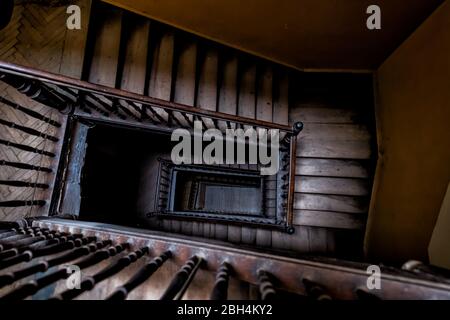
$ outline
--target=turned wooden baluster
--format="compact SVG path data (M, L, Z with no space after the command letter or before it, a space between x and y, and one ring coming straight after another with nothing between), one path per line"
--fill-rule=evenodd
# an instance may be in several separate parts
M3 250L0 253L0 260L5 251L7 251L12 248L16 248L28 245L32 245L30 244L41 241L46 239L53 238L56 231L42 230L41 230L36 232L28 234L28 237L22 238L18 238L14 239L13 237L9 238L9 240L5 239L4 240L0 242L2 246Z
M276 292L273 284L272 281L273 276L267 272L263 270L258 271L259 290L262 300L274 300L276 297Z
M58 295L53 299L68 300L73 299L80 295L84 292L93 289L95 285L109 277L113 276L118 273L131 264L137 261L150 251L148 247L143 247L119 259L110 265L98 272L82 281L79 288L67 290Z
M67 242L48 247L43 250L38 249L34 250L28 250L11 258L6 259L0 262L8 267L22 262L29 261L32 259L44 254L52 254L72 250L64 254L49 260L45 260L31 266L20 269L10 273L0 275L0 288L23 278L39 272L44 272L51 267L77 258L95 251L111 242L108 240L82 247L79 246L84 243L82 242L93 240L89 238L70 240Z
M53 126L58 128L62 126L61 125L60 123L45 116L37 112L22 106L18 104L8 100L3 97L0 97L0 102L4 104L5 105L20 111L35 119L40 120Z
M16 168L20 169L36 171L51 173L52 171L52 169L51 168L33 165L32 165L25 163L13 162L5 160L0 160L0 166L7 166Z
M307 279L303 279L303 283L307 292L308 296L315 300L332 300L331 296L327 293L324 287L314 282Z
M69 100L58 94L51 89L47 86L41 83L25 78L15 75L3 73L0 73L0 80L4 82L13 87L23 94L38 102L50 107L56 109L61 112L66 113L70 111L72 107L72 101Z
M13 247L2 251L0 251L0 260L14 256L27 250L32 250L32 248L37 248L46 246L51 244L60 243L60 238L64 235L60 233L55 231L45 231L42 236L39 236L34 239L32 238L19 241L13 244Z
M177 273L160 299L163 300L177 300L181 299L195 275L203 260L196 256L192 256Z
M144 266L129 280L123 285L115 290L115 292L108 297L107 300L122 300L126 299L129 293L151 277L164 263L168 259L172 256L171 251L167 251L155 258Z
M30 146L17 143L16 143L2 139L0 139L0 144L4 145L8 147L13 147L21 150L38 154L41 154L50 157L55 157L56 155L54 153L44 150L31 147Z
M54 142L58 142L60 140L56 137L37 130L8 121L0 118L0 124L16 130L21 131L30 135L38 137L45 139L47 139Z
M5 180L0 180L0 185L4 185L16 187L27 187L44 189L48 189L49 187L49 185L48 184L38 183L29 182L25 181Z
M0 298L0 299L11 300L16 300L23 299L34 294L43 288L59 280L69 277L71 273L68 267L59 270L20 286ZM83 259L76 264L81 270L92 266L121 252L129 247L128 243L124 243L94 252L93 254Z
M231 271L231 267L228 263L224 262L221 266L217 272L215 284L210 298L212 300L227 300L228 286L229 278Z

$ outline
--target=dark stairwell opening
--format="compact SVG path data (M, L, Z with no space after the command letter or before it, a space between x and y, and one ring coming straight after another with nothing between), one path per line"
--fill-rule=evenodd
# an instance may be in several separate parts
M97 221L129 226L135 226L139 225L139 219L145 212L145 201L153 198L152 188L148 188L153 182L157 165L156 158L170 151L170 136L163 134L105 126L97 126L88 131L85 162L81 179L81 196L80 219L93 221Z
M258 166L254 167L222 164L211 165L199 164L174 164L171 159L172 148L179 141L171 141L171 136L166 133L97 123L91 128L87 129L83 155L74 161L73 165L80 166L80 185L79 210L79 219L84 220L108 223L125 226L159 229L164 220L170 219L204 221L208 220L228 224L246 224L268 228L283 228L283 212L276 211L277 198L285 195L287 189L278 184L275 176L262 176Z

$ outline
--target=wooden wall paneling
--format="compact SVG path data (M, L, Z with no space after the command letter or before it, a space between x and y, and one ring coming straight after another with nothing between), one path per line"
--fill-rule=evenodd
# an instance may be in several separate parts
M79 0L76 4L81 8L81 30L67 30L64 45L63 53L61 59L61 64L58 72L63 75L75 78L80 79L82 75L82 69L85 58L85 50L87 42L88 27L90 23L91 5L91 0Z
M298 150L296 168L296 194L294 202L294 223L310 230L311 250L315 252L335 252L342 237L337 237L337 233L342 234L346 233L351 240L353 236L353 231L364 229L372 181L371 172L372 145L373 135L371 129L370 103L362 98L357 88L359 84L350 79L351 86L348 82L349 78L332 75L324 75L322 83L316 75L306 75L297 85L292 107L289 114L290 122L303 121L305 126L298 139ZM355 94L348 90L349 87L355 87ZM360 241L359 237L354 239L355 243Z
M328 228L327 230L326 239L327 246L326 249L327 255L332 256L336 256L336 249L337 245L336 234L335 229Z
M15 6L13 17L16 11L21 14L18 26L19 33L14 35L18 41L13 40L15 51L11 50L5 53L7 55L12 54L8 58L9 61L51 72L58 72L61 64L61 59L64 46L64 42L67 34L67 28L65 27L67 16L65 7L43 7L38 4L25 4L22 6ZM5 45L8 49L9 44ZM15 22L14 17L12 22Z
M239 77L240 75L239 83L238 110L237 115L245 117L255 119L256 117L256 64L249 59L241 58L239 62Z
M239 87L238 104L237 108L238 110L237 115L250 118L255 118L256 90L256 64L245 56L241 56L239 60L239 65L238 69L239 75ZM231 242L250 244L254 244L255 232L254 228L235 226L228 226L228 240ZM242 169L249 169L249 164L243 164L239 166Z
M298 156L303 157L329 158L348 159L370 159L372 155L371 142L372 137L367 126L360 124L346 124L324 123L310 123L308 122L301 134L301 139L298 139L298 146L299 152Z
M272 66L269 64L261 64L259 64L258 76L256 110L256 117L258 120L273 121L273 117L276 112L273 110L274 106L273 101L273 89L274 83ZM272 243L272 232L269 230L257 229L254 235L252 235L257 246L270 247ZM271 215L276 211L276 199L268 199L265 204L268 215ZM276 189L276 177L270 176L268 179L268 183L272 189ZM287 110L283 110L282 112L287 112ZM268 203L272 201L272 205ZM269 209L266 207L272 207Z
M218 102L217 111L225 113L233 114L237 114L237 89L238 67L238 59L236 53L232 52L233 51L222 50L220 57L220 72L221 77L219 80L220 86L218 94ZM224 130L225 126L224 123L219 123L220 128Z
M197 60L198 51L197 40L184 33L181 33L176 35L176 43L177 57L174 80L174 84L173 101L193 106L195 102L196 90L196 82Z
M294 224L304 226L311 226L331 228L350 229L362 229L365 224L366 215L364 214L346 213L329 211L309 210L294 210Z
M124 41L124 59L120 82L120 88L124 90L139 94L144 94L148 60L147 62L149 44L150 20L138 16L133 14L126 14L124 21L125 34Z
M90 0L79 0L74 3L82 7L82 30L68 30L65 26L67 16L65 7L51 7L28 3L16 4L11 21L6 28L0 30L0 59L10 62L33 67L52 72L65 74L76 78L80 77L86 42L87 27L89 20ZM56 143L51 143L40 138L24 134L4 126L0 130L0 135L6 139L33 147L43 148L58 155L54 158L48 157L12 148L0 147L1 158L9 161L56 168L59 160L59 153L65 128L66 117L54 110L31 100L5 84L0 84L0 95L10 100L59 122L63 125L59 128L54 128L43 122L27 115L18 110L2 106L0 110L1 118L22 125L59 137L60 141ZM14 220L29 216L47 215L49 210L49 202L52 192L55 179L55 172L48 173L2 167L0 176L5 180L26 180L49 184L50 188L46 190L42 190L30 188L14 188L2 185L0 195L4 200L25 200L40 199L47 200L47 204L41 207L28 207L6 208L0 209L0 215L7 220Z
M294 199L294 209L307 210L335 211L341 212L352 213L366 213L368 205L366 197L360 197L346 196L336 195L316 194L300 193L296 193Z
M309 253L310 251L310 231L311 227L307 226L299 225L295 225L295 231L290 240L291 241L290 246L291 249L297 252L302 253Z
M367 179L344 178L326 177L303 176L297 175L295 182L295 192L324 194L342 195L359 196L368 196L370 193L370 188Z
M237 88L238 66L238 57L232 52L222 51L223 55L221 57L221 73L222 77L220 80L220 84L217 111L232 114L237 114ZM228 226L221 224L215 224L215 237L222 240L228 239Z
M290 87L289 72L285 69L274 69L275 73L273 75L274 79L273 94L273 122L283 124L287 124L289 119L289 113L290 109L289 104L290 104L289 97L289 85Z
M354 178L370 178L369 168L369 164L367 161L349 160L331 159L309 158L297 158L296 163L296 174L300 175L309 176L341 177Z
M174 32L170 29L163 28L159 25L156 42L153 49L152 55L153 59L150 77L148 94L153 97L169 101L171 100L171 95L173 75L174 45ZM154 108L157 113L166 121L168 120L168 115L163 109Z
M178 58L174 81L175 81L174 92L174 102L180 103L185 105L194 106L196 90L196 75L197 49L197 45L195 41L191 39L182 39L181 36L186 37L183 33L176 41L179 42L178 49L179 51L177 57ZM181 232L185 234L192 235L193 227L194 222L184 221L181 222L173 220L172 223L172 228L175 230L179 229L179 224L181 227ZM182 123L188 125L188 122L180 115L178 118L176 114L175 116ZM198 223L196 221L195 223L198 230ZM191 121L193 116L188 116Z
M359 114L355 108L342 108L330 107L326 105L316 105L312 103L308 104L303 104L298 108L293 108L290 114L290 118L295 119L302 119L303 122L312 123L324 124L328 123L337 124L354 124Z
M355 159L361 159L366 160L371 158L373 154L372 153L371 147L368 141L360 140L345 140L337 139L333 140L303 139L298 139L297 148L300 151L296 154L301 157L326 158Z
M327 253L327 249L329 245L327 241L328 228L314 227L308 227L309 229L309 252L313 254L323 254Z
M131 13L125 13L123 21L122 46L121 60L119 64L120 69L119 72L119 87L124 90L140 94L144 94L145 90L148 61L149 37L151 21ZM137 119L141 118L143 113L133 109L134 108L126 108Z
M209 45L205 45L205 43L201 43L199 47L200 56L199 67L199 81L197 89L197 93L196 106L202 109L213 111L216 111L217 104L218 84L218 52L216 48ZM214 238L216 226L212 223L194 223L193 228L193 234L210 238Z
M173 31L164 29L158 24L154 32L150 35L155 37L150 41L155 41L153 46L152 59L148 92L149 96L165 100L170 101L172 89L173 66L174 50L174 35ZM167 231L171 230L180 231L180 226L179 222L171 223L173 222L165 218L162 223L163 229ZM166 121L168 120L168 116L166 112L161 109L154 108L157 113ZM173 226L177 229L172 229Z
M92 59L90 66L88 81L94 83L112 87L116 86L119 59L120 43L122 24L122 10L106 4L99 5L98 10L101 10L101 14L95 14L95 41Z
M197 94L197 106L205 110L216 111L218 91L218 51L216 47L208 43L202 43L202 49L200 53L201 64L199 67L200 72ZM214 128L215 124L209 119L204 119L205 125L209 128Z
M259 120L270 121L270 123L273 119L273 75L272 66L269 64L260 64L258 70L257 96L256 111L256 118Z
M355 124L345 124L323 123L309 123L302 131L302 139L311 140L339 140L350 141L354 140L361 141L368 141L372 138L367 128L365 125Z
M191 106L194 106L195 101L196 89L197 52L197 44L196 40L186 34L182 33L176 36L177 58L175 70L174 83L175 81L174 88L173 99L175 102ZM175 113L174 115L181 124L190 127L190 123L180 114ZM193 115L187 115L189 121L193 120Z

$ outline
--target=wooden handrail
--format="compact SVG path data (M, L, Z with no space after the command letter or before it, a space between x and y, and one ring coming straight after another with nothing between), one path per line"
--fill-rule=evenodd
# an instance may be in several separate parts
M195 131L193 119L201 120L202 127L208 128L208 123L212 123L215 129L223 131L227 128L237 128L244 129L249 128L258 129L279 130L280 151L282 164L280 173L284 176L277 201L279 212L287 212L275 222L271 226L293 234L293 213L296 152L296 137L304 126L300 121L291 126L198 108L142 95L80 80L28 67L0 61L0 80L15 88L21 93L40 103L53 108L63 113L70 113L70 119L80 119L100 123L111 123L118 125L136 127L143 130L158 131L169 133L178 127ZM0 124L9 126L56 142L57 138L35 130L0 119ZM0 139L1 144L27 151L54 157L56 155L50 152L33 148L16 143ZM56 187L61 179L62 171L58 170ZM262 221L262 225L267 226L267 221ZM44 187L35 183L34 187ZM163 217L170 218L169 214Z
M15 64L0 61L0 74L6 74L13 75L32 80L39 81L57 86L66 87L92 93L106 96L117 99L121 99L160 108L171 111L183 112L200 117L205 117L218 120L227 121L248 125L252 125L268 129L277 129L284 132L293 134L297 131L290 126L234 115L219 112L215 112L186 105L163 100L101 85L95 84L69 77Z
M261 298L270 299L275 298L283 291L310 297L312 299L379 299L450 299L450 282L448 278L430 279L420 275L398 269L380 267L382 285L379 290L369 290L366 285L369 275L366 270L369 264L340 261L335 259L288 257L273 254L269 252L263 252L244 250L236 246L224 244L216 241L208 242L180 236L173 236L159 232L94 223L47 218L31 221L34 228L48 229L60 233L80 232L85 237L96 236L97 241L107 241L129 243L128 253L146 247L150 249L150 256L159 257L133 275L125 289L120 286L111 298L125 298L128 292L143 282L168 258L179 267L185 265L167 288L170 293L163 297L174 298L177 293L180 297L194 276L196 268L201 268L207 271L218 272L217 277L220 288L216 285L214 298L226 298L227 280L230 276L259 286ZM67 276L65 270L41 277L36 283L28 283L6 294L6 298L23 298L52 283ZM78 264L81 269L94 264L114 254L103 249L98 254L94 253ZM117 270L112 262L105 270Z

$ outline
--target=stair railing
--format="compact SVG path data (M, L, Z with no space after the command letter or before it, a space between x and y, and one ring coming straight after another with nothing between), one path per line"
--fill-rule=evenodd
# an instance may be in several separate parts
M165 288L159 291L159 298L165 300L182 299L188 290L199 290L190 287L199 270L215 273L215 281L208 296L215 301L228 299L229 280L233 278L255 285L258 289L258 298L264 300L275 300L284 297L315 300L394 299L450 299L450 279L437 271L416 263L403 270L381 266L380 287L375 289L368 286L372 273L367 272L369 264L314 257L287 257L260 251L251 251L216 241L205 243L199 239L168 235L163 233L104 224L49 218L40 218L12 223L0 223L0 287L3 293L0 298L13 300L24 299L51 285L68 278L71 274L68 263L78 267L81 272L86 268L97 265L93 273L83 277L78 289L64 288L55 292L55 285L45 291L48 299L73 299L88 291L94 291L95 299L123 300L139 286L148 292L159 286L157 270L165 268L168 260L179 268ZM96 286L101 282L114 279L121 272L121 285L107 293ZM52 267L58 267L30 281L14 284L25 277L45 271ZM138 261L140 268L127 268ZM39 257L40 261L33 261Z
M193 131L195 119L200 121L203 129L217 129L224 133L226 129L237 128L245 129L252 128L259 133L261 129L268 130L278 130L280 167L280 177L278 186L282 191L277 203L283 212L284 228L287 232L293 233L293 211L297 136L303 128L302 122L297 122L290 126L234 115L206 110L137 94L39 70L0 61L0 80L15 88L21 93L38 102L78 119L93 120L108 123L112 123L164 132L171 132L178 127ZM27 148L31 152L36 152L51 156L55 155L43 150ZM25 150L27 146L12 145L7 141L0 140L4 144ZM32 132L37 135L45 135L41 132ZM49 140L57 138L46 136Z

